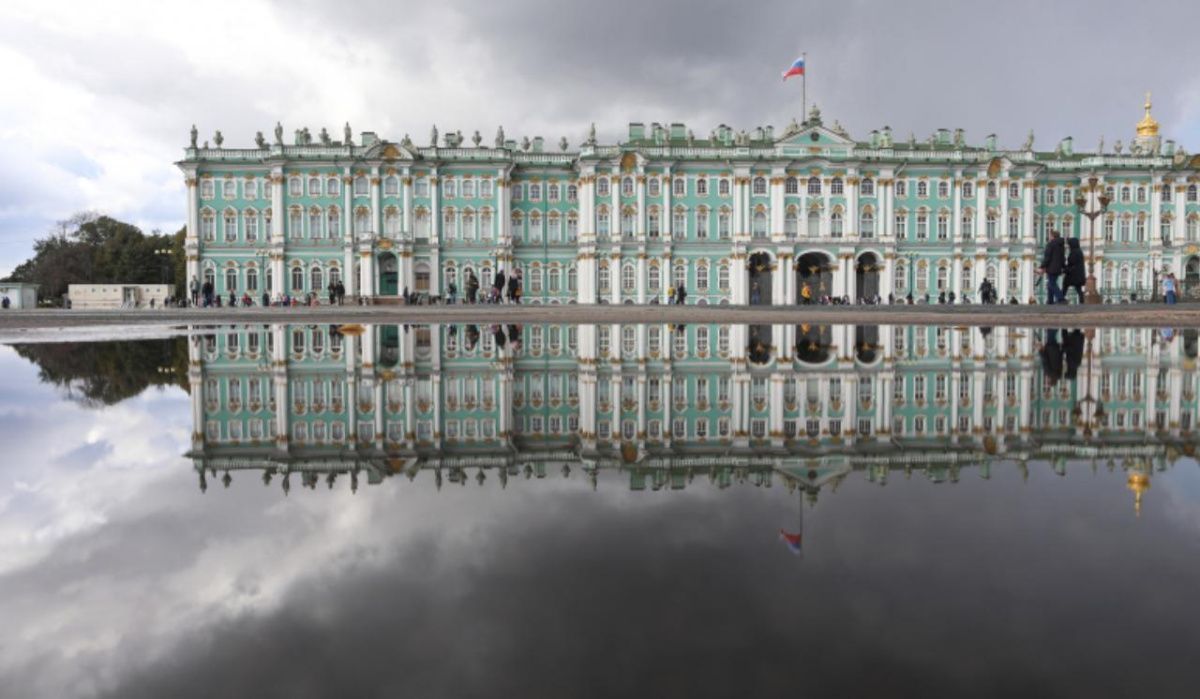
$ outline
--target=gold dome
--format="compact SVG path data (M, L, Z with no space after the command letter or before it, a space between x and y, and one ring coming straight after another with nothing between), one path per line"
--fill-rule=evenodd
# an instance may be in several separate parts
M1138 136L1157 136L1159 131L1159 124L1151 115L1151 111L1152 105L1149 91L1146 95L1146 100L1144 104L1145 113L1143 119L1137 124L1136 131Z

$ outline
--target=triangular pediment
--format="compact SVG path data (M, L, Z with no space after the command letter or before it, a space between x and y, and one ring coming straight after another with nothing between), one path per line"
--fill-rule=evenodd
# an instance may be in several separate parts
M416 159L415 154L410 150L399 144L385 141L380 141L369 148L364 157L368 159L377 159L389 161L394 161L398 160L409 161Z
M786 135L776 141L776 145L796 145L812 147L842 146L847 147L854 145L854 141L822 125L806 125L798 131Z

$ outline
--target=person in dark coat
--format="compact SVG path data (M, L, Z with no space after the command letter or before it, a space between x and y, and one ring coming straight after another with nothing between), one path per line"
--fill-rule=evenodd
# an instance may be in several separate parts
M1082 304L1085 297L1084 288L1087 277L1085 258L1078 238L1071 238L1066 241L1067 252L1062 294L1065 302L1066 292L1073 288L1076 290L1078 302Z
M480 285L478 279L472 270L468 274L466 282L466 297L467 303L472 304L476 303L476 299Z
M506 287L506 277L503 268L500 268L493 281L493 288L498 292L492 295L498 302L502 300Z
M676 292L677 301L675 302L679 305L684 305L686 300L687 294L685 287L682 284L677 287Z
M509 275L507 282L507 298L510 303L517 303L517 296L519 281L515 275Z
M1066 246L1059 232L1053 229L1048 232L1048 241L1044 250L1041 266L1039 271L1044 274L1047 281L1047 305L1065 303L1065 296L1059 285L1059 277L1066 267Z

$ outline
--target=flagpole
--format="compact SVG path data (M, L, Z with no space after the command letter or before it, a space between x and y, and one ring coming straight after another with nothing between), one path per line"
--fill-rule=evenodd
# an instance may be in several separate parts
M802 52L802 57L804 65L804 72L802 75L802 111L800 116L802 124L807 121L806 96L807 76L808 75L806 53Z

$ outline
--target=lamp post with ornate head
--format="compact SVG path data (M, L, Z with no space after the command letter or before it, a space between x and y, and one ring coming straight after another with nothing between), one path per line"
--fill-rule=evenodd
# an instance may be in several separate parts
M1106 212L1111 200L1105 187L1099 183L1098 178L1093 175L1088 178L1087 184L1079 189L1075 200L1075 204L1081 215L1087 217L1089 221L1089 263L1085 291L1085 303L1092 304L1098 304L1103 301L1097 287L1097 283L1095 271L1096 267L1095 238L1095 219Z

